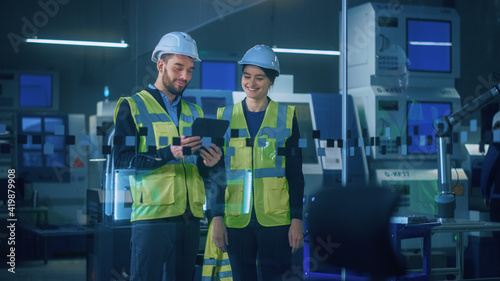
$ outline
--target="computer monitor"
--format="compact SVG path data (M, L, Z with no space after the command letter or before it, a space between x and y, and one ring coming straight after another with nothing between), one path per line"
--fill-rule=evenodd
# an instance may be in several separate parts
M236 80L237 70L235 62L221 61L203 61L201 64L201 88L208 90L228 90L232 91L236 90Z
M59 73L52 71L31 71L15 70L17 71L2 70L0 73L0 109L11 110L32 111L57 111L59 108Z
M408 145L408 154L436 154L436 132L434 126L434 121L444 116L449 116L451 112L451 103L441 102L431 102L413 101L407 103L407 136L411 137L411 141Z
M21 108L31 108L35 107L46 108L50 108L53 102L52 99L52 93L53 89L52 84L52 76L48 74L20 74L20 80L19 103Z
M415 19L409 18L407 21L407 44L408 70L413 71L442 72L449 73L452 69L452 59L451 21Z
M373 85L386 76L394 76L394 70L406 57L406 64L409 75L409 86L422 87L454 87L455 79L460 77L460 18L455 8L414 5L407 5L370 2L350 8L348 12L347 37L348 51L348 88L353 88Z

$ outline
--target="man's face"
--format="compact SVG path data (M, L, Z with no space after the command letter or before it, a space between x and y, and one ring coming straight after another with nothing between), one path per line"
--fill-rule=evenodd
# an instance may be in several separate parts
M167 91L173 95L178 96L182 95L182 94L188 85L192 77L192 72L194 69L194 60L190 57L183 55L173 54L159 61L159 69L164 90Z

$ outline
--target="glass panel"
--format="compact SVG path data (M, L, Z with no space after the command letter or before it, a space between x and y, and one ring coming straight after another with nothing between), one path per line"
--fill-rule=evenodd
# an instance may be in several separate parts
M23 162L25 167L43 167L43 161L42 152L40 151L33 151L35 152L29 151L24 151L22 157L23 155Z
M22 127L23 133L41 133L42 127L41 118L39 117L23 117L21 121L22 123Z
M54 118L46 117L48 118L44 118L45 128L45 132L48 133L56 133L56 132L57 129L58 131L62 129L62 134L64 134L64 121L60 118ZM59 132L57 132L57 133L61 133Z
M64 149L65 141L65 137L63 136L45 135L45 142L48 143L52 144L54 148L54 150L60 150Z
M66 163L65 156L66 154L62 152L54 152L54 153L46 155L47 166L50 167L63 167L67 166Z

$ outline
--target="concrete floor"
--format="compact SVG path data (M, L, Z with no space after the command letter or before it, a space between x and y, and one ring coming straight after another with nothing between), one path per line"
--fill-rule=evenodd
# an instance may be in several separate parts
M0 268L0 280L7 281L86 281L86 258L72 258L70 259L52 259L48 260L47 264L44 264L43 260L23 261L18 264L15 269L15 273L10 273L6 267Z

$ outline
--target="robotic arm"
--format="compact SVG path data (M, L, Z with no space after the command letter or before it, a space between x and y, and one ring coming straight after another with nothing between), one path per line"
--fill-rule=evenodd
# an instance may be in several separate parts
M463 120L467 118L472 114L497 98L500 94L500 84L498 84L472 101L468 104L449 116L445 116L434 123L434 128L436 132L437 142L438 174L438 182L439 194L435 196L435 200L438 205L438 217L443 220L450 219L454 219L455 199L451 189L451 182L450 153L448 153L448 148L451 142L450 137L454 126Z

